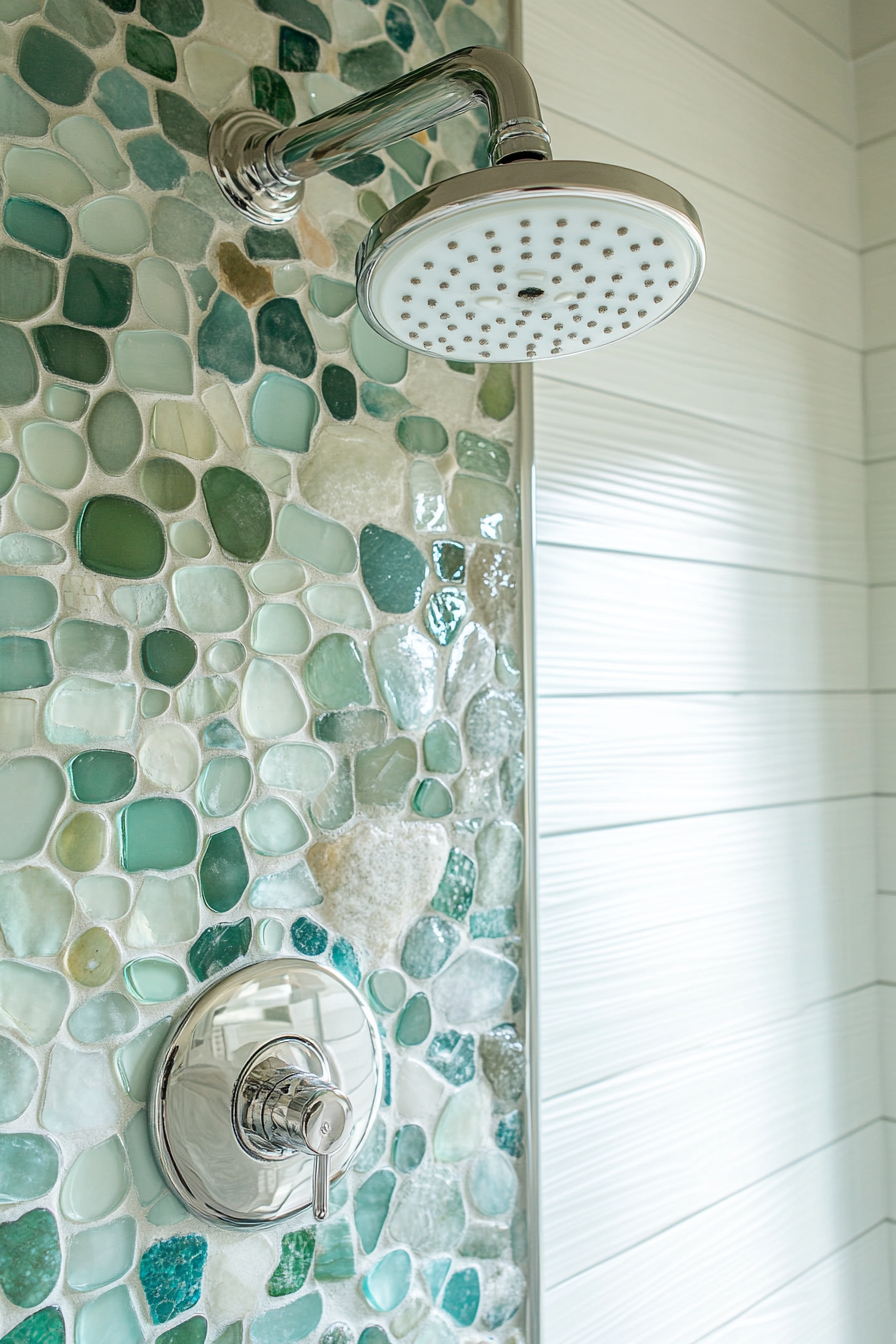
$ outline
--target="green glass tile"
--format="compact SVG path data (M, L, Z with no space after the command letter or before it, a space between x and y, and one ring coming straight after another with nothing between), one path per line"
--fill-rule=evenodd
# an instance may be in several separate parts
M196 1305L200 1298L202 1278L208 1251L208 1245L205 1237L190 1233L154 1243L142 1255L139 1270L140 1280L145 1296L153 1324L164 1323Z
M106 71L98 78L94 100L115 127L122 130L142 128L153 124L147 90L127 71L118 66Z
M320 957L327 948L328 936L326 930L315 921L305 916L300 916L292 925L290 931L292 942L295 949L300 955L308 957Z
M329 317L336 318L348 310L356 302L356 293L354 285L321 275L317 275L312 278L309 290L311 300L315 307Z
M195 816L186 804L177 798L150 797L139 799L123 808L118 817L122 866L126 872L137 872L149 868L165 871L187 865L195 861L198 845L198 830Z
M389 147L389 154L407 174L413 183L418 186L422 186L431 157L430 152L416 140L408 138Z
M9 75L3 74L0 78L0 134L6 136L29 137L39 137L45 135L49 125L49 118L44 108Z
M168 458L151 458L143 467L140 474L140 485L150 502L160 509L171 512L181 510L189 506L196 494L196 483L192 474L183 464Z
M356 798L360 806L378 806L396 808L403 804L411 781L416 773L417 765L417 747L411 738L396 737L383 744L372 747L358 753L354 762Z
M170 333L156 330L132 331L121 332L115 341L115 363L120 379L131 389L187 395L193 392L193 362L189 346L180 338Z
M418 979L427 979L435 975L445 964L460 941L460 935L455 925L435 916L422 916L410 929L405 939L401 956L401 965L406 974Z
M4 169L8 189L14 194L39 196L62 206L72 205L90 194L93 189L87 176L66 156L49 149L14 146L5 154Z
M204 260L215 222L209 215L189 202L175 197L162 196L158 199L153 210L152 234L153 246L156 252L172 261L180 263L198 263ZM234 299L230 302L239 308Z
M204 1317L198 1316L191 1318L164 1332L157 1337L156 1344L205 1344L208 1331L208 1323Z
M361 370L370 378L378 382L393 385L402 380L407 372L408 350L383 338L369 326L358 307L353 312L350 324L352 350Z
M388 969L373 971L366 981L366 988L372 1005L377 1012L388 1014L396 1012L404 1003L406 992L406 986L403 976L397 971Z
M217 282L207 267L203 265L190 272L187 277L200 311L206 311L217 287Z
M36 250L57 258L64 258L70 249L72 234L71 227L63 215L52 206L36 201L11 196L5 203L3 214L3 224L10 236Z
M126 59L129 64L156 78L172 83L177 77L177 62L174 48L169 38L161 33L129 24L126 28Z
M313 389L306 384L283 374L269 373L263 377L254 394L251 409L251 423L253 432L259 443L286 451L304 453L308 451L311 432L319 415L319 403ZM355 565L354 555L350 569L330 572L349 572ZM338 528L339 524L330 524L330 528ZM279 515L282 521L286 509ZM278 520L278 540L279 536L280 524Z
M296 27L313 34L325 42L332 41L332 31L328 20L320 8L310 0L257 0L258 7L262 12L273 15Z
M184 37L197 28L202 21L204 13L203 0L140 0L140 14L150 24L171 36Z
M246 801L252 786L252 770L247 760L240 756L220 756L212 760L204 767L197 786L197 800L202 810L207 816L220 817L228 816L239 810Z
M136 0L102 0L102 3L106 4L109 9L116 13L122 14L134 12L136 5Z
M345 421L353 419L357 410L357 389L354 376L350 370L340 365L330 364L323 369L321 380L321 392L328 410L334 419Z
M61 564L66 557L66 552L58 543L44 537L22 532L8 534L0 540L0 563L19 566L55 565Z
M139 958L126 963L122 970L126 988L138 1002L151 1004L168 1002L183 995L187 989L187 976L181 967L169 958L159 956Z
M162 129L167 139L180 148L201 157L206 156L209 127L209 121L186 99L170 90L158 89L156 93L157 106Z
M318 715L314 721L314 734L317 740L330 743L337 743L353 747L365 747L384 741L387 724L386 715L379 709L362 709L343 711Z
M0 453L0 499L9 493L17 478L19 466L18 460L12 453Z
M272 533L271 511L266 492L256 480L236 468L220 466L207 469L202 478L202 490L211 524L219 544L225 553L241 561L252 562L259 560L269 546Z
M404 1301L410 1286L412 1267L410 1255L403 1248L388 1252L364 1277L361 1284L362 1291L367 1301L374 1310L382 1312L392 1311Z
M429 1001L426 995L421 992L415 994L410 998L402 1011L396 1027L396 1039L399 1044L408 1047L415 1046L425 1041L431 1030L431 1011Z
M67 33L83 46L92 48L106 45L115 34L115 23L108 11L95 0L47 0L44 10L44 19Z
M231 827L213 834L208 839L199 869L199 881L201 894L205 904L216 913L226 913L238 903L249 882L249 870L239 832L236 827Z
M488 439L469 431L460 430L456 438L456 454L458 465L461 470L488 476L498 481L506 481L510 470L510 452L504 444ZM489 375L497 370L509 366L496 366L489 370Z
M298 378L307 378L314 369L316 361L316 349L313 338L296 299L282 297L271 300L259 309L256 320L260 361L284 370Z
M408 52L413 44L415 36L415 31L407 11L397 4L392 3L387 7L384 25L386 34L402 52Z
M51 374L74 381L94 384L103 380L108 372L110 362L108 348L104 340L96 333L79 330L74 327L52 324L33 329L33 335L38 354L45 368Z
M395 169L390 169L389 176L395 203L396 205L414 195L415 191L414 187L410 184L404 176Z
M515 933L517 929L516 911L513 906L498 907L485 911L474 911L470 917L470 929L471 937L475 939L504 937Z
M89 395L81 389L73 388L58 384L53 384L44 391L44 404L48 415L58 419L71 422L80 419L89 405Z
M382 159L372 154L362 154L357 156L348 163L330 171L332 176L353 186L360 186L374 180L381 175L385 166Z
M251 82L253 103L256 108L280 121L285 126L291 125L295 120L296 116L295 102L286 82L278 72L263 66L256 66L251 68Z
M384 1329L378 1325L366 1326L362 1331L358 1340L358 1344L390 1344L389 1337ZM367 0L363 1L367 4Z
M144 248L149 240L149 225L145 214L137 202L127 197L119 195L102 197L84 206L78 215L78 226L83 241L95 250L117 256L130 254Z
M198 357L201 367L212 372L219 372L235 383L244 383L251 377L255 366L255 350L251 324L245 310L239 302L229 294L220 293L200 327L198 335Z
M162 191L174 189L188 173L188 166L182 154L155 132L131 139L125 148L137 175L151 190Z
M480 408L485 415L494 420L505 420L512 412L515 405L515 395L512 366L508 364L495 364L488 369L477 398ZM506 479L506 473L496 479Z
M130 312L132 298L133 276L130 266L80 254L72 257L67 268L63 302L63 315L67 321L87 326L106 328L117 326L126 320Z
M53 1143L42 1135L21 1133L2 1133L0 1137L0 1204L40 1198L55 1185L59 1172L59 1155Z
M433 566L437 575L442 581L450 583L462 583L465 576L465 548L463 544L455 541L433 542L432 549Z
M246 232L244 243L247 256L253 260L291 260L300 258L300 253L292 234L284 229L270 229L253 224Z
M299 1291L305 1283L314 1254L315 1233L313 1228L303 1228L285 1234L282 1238L280 1258L277 1266L267 1284L268 1295L272 1297L286 1296Z
M72 430L47 420L37 420L26 424L19 435L23 458L33 477L42 484L53 489L68 490L79 484L86 470L87 456L83 440Z
M382 1170L373 1173L356 1191L354 1204L355 1210L355 1224L364 1253L369 1254L375 1249L387 1217L397 1178L391 1171Z
M330 953L330 958L334 968L352 984L356 986L360 984L361 978L361 970L357 954L352 944L345 939L340 937L334 940Z
M476 367L475 363L470 363L463 361L459 361L447 360L446 363L449 368L456 372L471 376L475 375Z
M65 106L76 106L85 99L95 68L93 61L79 48L50 30L35 25L26 29L19 46L18 57L19 71L24 81L47 101Z
M204 931L192 946L188 955L188 961L191 969L198 980L203 981L225 969L235 961L247 954L252 937L252 921L247 917L238 923L212 926Z
M137 501L121 496L96 496L85 504L76 526L76 543L81 561L86 567L98 573L130 579L148 578L159 572L165 559L166 547L164 530L151 510Z
M90 750L81 753L71 759L66 767L69 776L72 796L76 801L92 804L116 801L126 796L133 788L136 781L137 767L136 761L130 753L113 750Z
M46 1307L21 1321L7 1333L0 1337L0 1344L65 1344L65 1326L63 1317L58 1307Z
M431 778L422 780L419 784L412 800L412 808L418 815L432 819L436 819L449 815L454 806L452 795L446 786L440 781Z
M141 664L144 672L152 680L169 687L177 686L192 672L197 660L197 649L194 641L181 631L174 629L160 629L149 632L143 639L140 652Z
M434 1035L427 1049L426 1061L453 1086L458 1087L470 1081L475 1076L475 1038L470 1034L461 1034L453 1029Z
M305 824L292 807L282 799L267 796L252 804L245 812L243 820L248 840L256 852L268 856L278 856L295 852L305 844L309 837Z
M416 546L401 535L369 523L361 532L359 549L362 578L375 604L380 610L392 613L403 613L411 611L419 604L429 570L426 562Z
M488 540L516 544L518 532L518 503L514 493L505 486L493 481L459 472L453 477L449 497L449 513L454 527L463 534L469 536L481 536Z
M406 1124L398 1130L393 1141L392 1156L393 1164L400 1173L406 1174L416 1169L422 1161L426 1150L426 1136L424 1130L417 1124Z
M424 739L424 763L427 770L447 774L457 774L463 765L459 735L454 725L447 720L440 720L428 726Z
M279 29L278 62L280 70L291 72L309 72L317 69L320 53L320 43L315 37L308 33L284 26Z
M16 327L0 322L0 406L17 406L29 401L36 393L38 386L37 366L28 341L23 332Z
M471 1266L455 1272L448 1281L442 1299L442 1309L454 1319L461 1326L473 1325L479 1310L480 1296L480 1285L478 1271Z
M469 602L464 591L455 587L445 587L430 596L426 604L424 615L427 628L435 641L443 647L452 643L468 614L470 609Z
M56 266L51 261L19 248L5 246L0 248L0 317L17 321L34 317L51 305L55 296L58 282Z
M375 89L401 76L404 72L404 63L401 55L388 41L380 41L339 54L339 68L341 80L352 87L364 91Z
M0 1285L12 1305L25 1308L36 1306L46 1298L57 1282L61 1267L61 1256L58 1232L54 1216L46 1209L34 1209L16 1220L0 1224Z
M129 644L127 633L123 628L96 622L70 618L60 622L54 632L54 652L57 662L63 666L78 671L94 671L109 675L124 671L129 660Z
M33 576L0 575L0 631L30 631L45 628L53 618L58 610L58 596L54 585L44 578Z
M512 1158L518 1159L522 1155L523 1149L523 1116L521 1111L517 1110L502 1118L497 1125L495 1140L498 1147Z
M140 413L131 397L118 389L105 394L95 402L87 421L86 434L88 445L97 464L107 475L122 476L134 463L142 445L143 431Z
M358 205L361 212L369 221L376 222L386 211L388 207L380 195L372 190L368 189L360 193L358 199Z
M207 726L203 731L203 745L208 749L245 751L246 743L238 731L227 719L218 719Z
M53 668L48 645L43 640L14 635L0 638L0 691L9 692L49 685L53 679Z
M395 389L375 382L366 381L361 384L360 395L362 407L369 414L384 421L394 419L408 409L410 403L406 397Z
M405 415L397 422L396 435L400 444L410 453L431 456L437 456L444 452L448 445L448 434L440 422L430 417L414 415Z
M215 1344L242 1344L243 1336L243 1325L242 1321L236 1321L231 1324L215 1338Z
M315 645L306 661L303 675L306 688L317 704L326 709L340 710L354 704L363 706L370 703L371 693L357 644L350 636L338 632L326 636Z

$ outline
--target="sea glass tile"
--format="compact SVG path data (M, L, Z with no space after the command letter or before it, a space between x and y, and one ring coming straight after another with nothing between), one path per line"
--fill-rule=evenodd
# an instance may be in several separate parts
M452 1172L437 1168L423 1168L404 1182L399 1192L388 1228L394 1240L403 1242L418 1254L435 1255L453 1249L463 1232L465 1224L464 1206L459 1182Z
M414 730L422 728L434 710L435 702L438 655L433 643L414 627L399 624L380 629L371 639L370 650L380 689L394 721L399 728Z
M212 424L201 408L190 402L161 400L154 405L150 423L150 430L153 442L160 450L194 460L206 460L214 454L217 445Z
M130 1184L127 1172L123 1145L117 1136L112 1136L96 1146L83 1149L75 1159L63 1182L60 1197L60 1206L65 1218L77 1222L94 1222L106 1216L119 1206L126 1196Z
M206 312L217 287L217 281L205 265L201 265L188 273L188 280L197 305L201 312Z
M233 467L219 466L207 470L202 476L202 490L211 523L219 544L226 554L245 562L256 561L263 555L270 542L272 531L270 507L265 490L249 476Z
M397 78L403 73L404 65L400 52L387 41L378 41L339 54L339 70L341 79L354 88L365 91L376 88Z
M250 891L249 904L252 908L292 910L314 906L322 903L322 895L304 859L300 859L293 866L282 871L256 878Z
M289 1295L300 1290L305 1283L313 1258L315 1233L313 1228L302 1228L285 1234L282 1238L279 1262L267 1285L268 1296L277 1297Z
M278 50L278 63L281 70L296 72L312 71L316 69L320 54L320 45L316 38L310 34L285 26L280 28Z
M316 361L316 350L312 336L298 303L294 298L278 297L271 300L260 309L256 317L259 357L262 363L273 365L300 379L307 378L314 369Z
M138 501L123 496L108 495L94 497L85 504L76 527L76 543L81 561L88 568L98 573L132 579L148 578L157 573L164 562L166 551L165 533L154 513Z
M229 567L201 565L175 570L173 585L174 599L183 622L194 632L215 633L229 633L239 628L248 617L248 598L241 577Z
M278 72L262 66L253 66L250 75L253 103L255 107L278 120L284 125L290 125L296 118L295 103L286 82Z
M448 586L431 595L426 604L424 615L427 628L435 641L443 647L452 643L470 611L470 605L464 591L458 588Z
M64 119L54 127L53 138L57 144L76 160L100 185L109 190L118 190L126 186L130 178L130 170L119 154L108 131L91 116L79 115Z
M220 292L200 326L198 336L198 359L201 367L209 371L221 373L234 383L242 384L251 377L255 367L255 349L252 331L247 314L241 304L229 294Z
M36 703L28 698L18 699L6 696L0 703L0 751L11 752L25 750L34 745ZM2 641L0 641L0 657L2 657ZM2 557L2 546L0 546L0 557ZM2 686L2 675L0 675L0 686Z
M92 201L82 208L78 216L78 228L84 242L95 250L116 256L128 255L144 248L149 240L149 226L145 215L138 203L124 196L108 196Z
M195 264L204 260L215 222L207 213L188 201L172 196L160 196L155 202L152 221L152 241L155 252L174 262Z
M184 1221L188 1215L183 1205L176 1199L174 1195L168 1192L147 1212L146 1217L149 1224L158 1227L166 1227L176 1225Z
M475 1040L471 1034L461 1034L454 1030L449 1030L433 1036L426 1053L427 1062L453 1086L460 1086L470 1081L475 1073Z
M173 550L184 558L203 559L208 556L211 550L211 541L203 525L196 519L180 519L169 525L168 533L169 541Z
M259 764L259 774L262 781L271 787L294 791L313 798L323 788L333 771L333 764L329 756L321 748L303 743L283 743L270 748L264 753Z
M108 372L110 361L108 348L103 338L94 332L79 330L75 327L59 324L49 324L33 329L34 342L42 364L48 372L62 378L93 384L101 382Z
M41 1045L52 1039L58 1030L67 1008L69 999L69 989L64 977L53 971L9 961L0 964L0 1011L7 1022L15 1026L28 1044Z
M140 414L133 400L125 393L117 389L106 393L95 402L87 421L86 434L91 453L98 466L108 475L123 475L133 463L140 450L143 434Z
M0 317L16 321L20 321L31 318L45 311L53 303L57 288L57 268L53 262L23 249L4 246L0 248Z
M48 1209L35 1209L24 1214L18 1219L0 1224L0 1286L11 1303L15 1306L28 1308L37 1305L45 1299L56 1284L61 1268L61 1256L58 1231L54 1217Z
M389 1252L371 1268L362 1280L362 1290L367 1301L374 1310L384 1312L395 1310L407 1296L411 1281L412 1263L408 1252L402 1249L397 1249Z
M185 335L189 329L189 314L185 291L177 271L169 261L160 257L146 257L137 265L136 280L139 297L149 317L160 326Z
M345 421L353 419L357 410L357 388L354 376L350 370L338 364L330 364L324 367L321 377L321 391L327 408L334 419Z
M42 849L67 792L65 777L56 763L43 756L25 756L12 759L0 768L0 859L14 861L28 858Z
M74 1235L69 1246L66 1267L66 1282L69 1288L79 1292L87 1292L108 1286L127 1273L133 1264L136 1241L136 1223L132 1217L123 1217L96 1228L86 1229Z
M512 1164L505 1155L499 1152L486 1150L478 1155L469 1174L469 1188L472 1201L478 1211L486 1217L497 1217L507 1214L515 1203L518 1189L518 1180Z
M407 350L383 338L368 325L360 310L356 308L352 315L350 326L352 349L355 358L362 371L370 378L378 382L393 385L403 379L407 371Z
M370 415L381 420L393 420L409 408L410 402L397 389L374 382L366 381L361 384L360 398L363 409Z
M182 968L168 957L146 957L133 960L125 964L123 971L125 985L136 1000L141 1003L160 1003L167 1002L184 994L187 988L187 977Z
M246 744L238 730L227 719L220 719L208 725L203 731L202 740L203 746L209 749L244 751Z
M360 537L360 561L363 580L373 600L379 609L391 613L407 613L420 603L424 584L428 575L428 565L416 546L400 535L372 523L363 528Z
M154 624L164 616L167 608L167 590L160 584L137 584L112 590L112 605L121 618L141 628L146 628Z
M92 918L106 920L115 920L126 914L130 903L130 889L126 879L113 875L95 875L79 879L75 886L76 895L83 910Z
M40 137L46 133L49 122L48 115L41 105L7 73L0 77L0 132L5 136Z
M308 831L301 819L284 800L274 797L267 797L247 808L244 818L244 824L250 844L261 854L275 856L291 853L302 847L308 840Z
M247 953L251 942L252 924L248 917L237 923L216 925L206 929L199 937L190 950L188 957L190 968L198 980L203 981L225 969Z
M292 942L295 949L301 956L315 957L320 956L326 949L328 938L326 931L315 921L303 915L293 923L290 930Z
M57 543L47 538L25 533L11 533L0 539L0 562L14 566L40 566L61 564L66 557L64 549ZM10 750L15 748L4 748Z
M203 901L209 908L217 913L225 913L238 903L248 885L250 874L239 832L236 827L231 827L209 836L199 869L199 883Z
M189 507L196 495L196 485L195 478L185 465L169 458L158 457L147 460L140 473L140 486L147 499L156 507L166 512L178 512Z
M3 214L3 223L7 233L18 241L50 256L63 258L68 254L72 236L71 227L63 215L52 207L41 202L11 196L5 203Z
M255 565L249 574L250 581L256 590L266 596L278 596L293 592L305 582L305 574L302 566L290 561L272 560Z
M374 1173L357 1189L355 1196L355 1224L364 1252L369 1254L375 1249L387 1217L396 1183L396 1176L390 1171L382 1170Z
M171 1018L164 1018L147 1028L116 1051L115 1065L123 1087L132 1100L139 1104L147 1100L151 1074L158 1052L170 1026Z
M405 939L401 956L401 965L406 974L418 979L428 979L437 973L445 964L460 941L460 936L455 926L438 917L425 915L412 926Z
M323 1312L323 1301L320 1292L311 1292L300 1296L287 1306L273 1309L253 1318L250 1324L249 1337L251 1344L286 1344L303 1339L316 1329Z
M153 1323L157 1324L166 1322L197 1303L201 1293L202 1278L208 1251L206 1238L195 1234L187 1234L153 1243L142 1255L139 1268L140 1280Z
M115 1339L115 1344L141 1344L143 1334L128 1288L124 1285L120 1285L85 1302L78 1310L75 1329L76 1344L98 1344L102 1341Z
M129 72L120 67L114 67L98 76L94 98L95 103L118 130L135 129L153 124L147 91Z
M417 745L412 739L397 736L382 744L359 752L355 759L355 792L358 803L362 806L397 808L403 804L411 781L416 773L417 763Z
M388 969L373 971L366 981L366 989L372 1005L377 1012L391 1014L401 1008L406 996L406 985L404 979L399 972Z
M475 948L460 955L435 980L433 988L433 1001L451 1024L460 1025L480 1020L501 1011L517 979L517 968L507 958L483 949Z
M38 383L37 366L28 341L22 332L16 327L0 323L0 406L20 405L31 399L37 391Z
M20 520L28 526L41 530L56 530L66 524L69 518L68 509L60 500L28 484L22 484L17 488L13 501L15 511Z
M312 388L284 374L268 373L262 379L253 397L251 409L252 430L259 442L269 447L297 453L307 453L311 432L319 413L318 400Z
M150 868L166 871L192 863L195 859L198 845L197 823L194 814L179 798L152 797L139 799L123 808L118 817L122 867L128 872L135 872Z
M497 481L505 482L510 472L510 452L504 444L491 440L467 430L462 430L457 433L456 444L456 455L459 468L464 471L488 476ZM487 372L489 376L498 370L497 366Z
M354 804L351 769L349 760L345 758L339 762L331 780L312 803L309 810L316 825L324 830L336 830L350 820L354 811Z
M396 1039L400 1045L411 1046L420 1044L426 1040L431 1030L431 1010L428 998L424 993L419 992L411 996L401 1013L396 1028Z
M185 48L183 56L185 73L191 90L198 104L208 109L215 108L229 96L247 73L248 64L237 52L203 41L194 41Z
M75 421L81 418L89 404L89 395L81 389L69 387L59 384L53 384L44 391L44 403L47 413L57 419L68 421Z
M502 1118L497 1125L495 1140L498 1147L512 1158L519 1158L523 1151L523 1113L517 1110Z
M70 159L52 150L14 146L5 154L4 171L8 188L11 193L42 198L62 207L72 206L93 192L93 188L88 178Z
M418 1124L405 1124L397 1131L393 1142L392 1161L398 1171L403 1174L407 1174L417 1169L422 1161L426 1151L426 1133Z
M106 820L100 813L84 812L76 813L66 821L57 834L54 848L56 857L60 864L71 871L82 873L91 871L101 864L107 852L109 840Z
M0 1133L0 1205L40 1198L55 1186L59 1170L59 1155L54 1143L40 1135L24 1133Z
M94 0L48 0L44 12L45 19L85 46L93 48L106 45L115 34L115 25L110 13Z
M352 573L357 565L357 545L351 533L339 523L287 503L280 511L276 526L276 537L280 547L289 554L330 574L342 575Z
M470 1157L479 1150L484 1142L487 1128L487 1114L484 1097L480 1089L474 1084L462 1088L449 1098L439 1118L433 1137L433 1153L437 1161L455 1163Z
M179 724L164 724L151 730L142 738L137 754L141 770L148 780L162 788L175 792L188 790L196 780L199 772L200 760L198 746L192 734Z
M442 1299L442 1309L454 1319L461 1326L472 1325L478 1313L480 1300L480 1287L479 1274L474 1267L467 1267L455 1272L448 1281Z
M208 666L213 672L224 673L234 671L246 660L246 648L238 640L218 640L207 648L205 658Z
M174 48L167 36L132 24L127 24L125 33L126 59L130 65L150 75L168 82L173 82L177 74L177 63Z
M201 398L220 436L232 451L239 452L246 448L246 435L240 412L231 389L227 384L219 383L209 387L201 394Z
M66 952L65 963L68 973L78 983L93 988L103 985L117 972L119 964L118 949L108 932L99 926L82 932L70 945Z
M69 321L81 325L108 328L120 325L127 319L131 307L133 278L131 268L124 264L80 254L72 257L68 265L63 301L63 316Z
M99 1043L132 1032L138 1024L138 1015L132 1003L119 993L113 991L88 998L70 1017L68 1023L68 1030L74 1039L86 1044Z
M484 1072L498 1102L505 1107L512 1106L519 1098L525 1085L526 1073L525 1047L513 1025L505 1023L495 1027L481 1036L479 1049Z
M200 777L197 789L197 800L201 809L207 816L222 817L231 815L242 807L251 791L252 773L248 762L244 757L224 756L215 759L206 765Z
M437 456L444 452L448 445L448 435L442 424L434 418L417 415L405 415L398 422L396 429L396 436L399 442L409 453L430 456Z
M158 89L156 95L159 117L164 134L172 144L197 156L204 157L207 150L209 127L208 120L187 100L170 90Z
M141 1205L145 1207L158 1197L164 1188L164 1182L153 1155L150 1142L145 1111L141 1110L134 1115L125 1127L124 1142L135 1188Z
M191 873L169 879L150 874L144 878L124 932L124 940L131 948L152 948L186 941L196 936L199 923L199 911L197 882Z
M114 355L117 372L122 381L132 389L159 393L190 394L193 389L193 366L189 348L181 338L168 332L148 330L144 331L124 331L115 340Z
M438 773L455 774L462 768L462 755L459 735L455 726L448 720L439 720L429 725L426 731L423 744L425 769Z
M54 631L53 645L55 658L62 666L81 671L97 671L109 675L122 671L127 667L129 655L129 643L127 633L123 628L93 621L70 619L61 622Z
M185 722L192 722L210 715L225 712L233 706L237 700L238 690L236 682L224 676L215 675L206 677L193 676L176 692L176 701L178 716Z
M285 928L278 920L271 918L265 918L260 921L256 928L256 941L260 951L264 954L269 955L279 953L282 949L285 937Z
M364 705L370 702L371 695L358 646L350 636L338 633L325 636L316 644L306 660L304 671L305 686L313 699L321 707L334 710L344 709L350 705Z
M18 59L19 71L23 79L32 89L48 101L66 106L74 106L83 102L95 69L94 63L84 52L65 39L35 24L26 30L19 44Z
M472 622L465 627L453 645L446 669L444 693L446 708L451 712L457 712L489 678L494 667L495 645L491 635L482 625Z

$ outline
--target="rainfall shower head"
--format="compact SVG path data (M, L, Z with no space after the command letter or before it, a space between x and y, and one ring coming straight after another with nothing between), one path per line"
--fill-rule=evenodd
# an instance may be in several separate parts
M705 259L699 217L686 199L664 183L633 170L585 162L553 162L532 81L518 60L494 48L462 49L288 131L256 110L227 113L214 124L209 143L210 164L224 194L253 222L276 226L288 221L300 207L305 180L484 103L490 115L489 167L432 184L387 211L371 228L357 255L358 304L370 325L389 340L429 355L478 362L526 362L604 346L646 330L678 308L698 284Z
M368 322L381 334L414 350L469 361L516 362L566 355L612 343L646 330L675 310L695 288L702 271L704 252L697 216L685 199L660 181L634 171L593 163L523 160L450 178L410 197L386 213L372 228L357 254L358 302Z

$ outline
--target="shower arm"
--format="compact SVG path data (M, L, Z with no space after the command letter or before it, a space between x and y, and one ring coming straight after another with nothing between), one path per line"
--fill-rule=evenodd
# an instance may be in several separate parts
M225 113L211 128L208 154L215 177L229 201L255 222L274 226L292 219L301 204L305 178L340 167L361 154L378 150L482 104L488 109L490 131L488 151L492 166L521 159L551 160L550 138L542 121L536 91L526 68L510 54L496 48L476 46L454 51L398 79L291 128L281 129L276 120L254 110Z

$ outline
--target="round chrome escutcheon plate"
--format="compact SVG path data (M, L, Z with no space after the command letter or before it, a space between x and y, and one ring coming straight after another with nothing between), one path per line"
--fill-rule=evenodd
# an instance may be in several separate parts
M306 959L284 958L260 963L226 975L209 985L173 1027L157 1060L148 1106L150 1134L159 1164L172 1190L192 1212L207 1220L228 1226L248 1228L288 1219L311 1207L313 1159L304 1153L275 1161L251 1154L238 1140L233 1123L234 1092L246 1066L270 1042L278 1042L278 1052L289 1051L289 1062L316 1074L324 1061L328 1078L351 1099L355 1119L348 1141L341 1146L332 1165L331 1183L341 1179L367 1138L379 1108L383 1084L382 1052L376 1022L356 989L334 970Z

